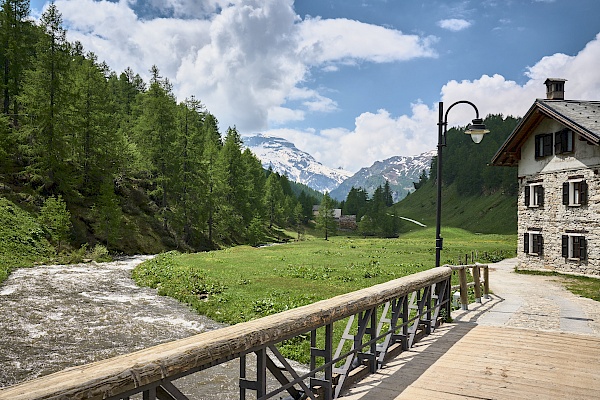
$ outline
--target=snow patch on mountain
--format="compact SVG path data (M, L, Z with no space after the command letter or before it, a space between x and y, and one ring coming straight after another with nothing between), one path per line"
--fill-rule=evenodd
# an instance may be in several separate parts
M315 160L313 156L295 147L294 144L282 138L257 134L252 136L246 136L242 137L245 146L251 150L261 161L264 168L271 167L274 171L287 176L290 180L304 184L316 190L323 192L327 191L330 192L336 188L343 182L353 174L342 169L333 169L325 166Z
M406 195L414 190L413 182L418 182L421 174L424 169L428 174L430 167L432 158L438 153L434 150L415 156L398 156L392 157L383 161L378 161L368 168L363 168L350 178L345 181L331 192L331 196L338 200L345 200L352 187L365 189L369 195L372 195L378 186L383 186L386 180L389 182L394 202L403 199Z

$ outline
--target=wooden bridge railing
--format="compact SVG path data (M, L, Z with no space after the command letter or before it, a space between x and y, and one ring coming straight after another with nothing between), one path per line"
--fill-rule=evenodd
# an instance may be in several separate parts
M0 400L75 399L127 399L137 393L143 393L143 399L189 399L173 385L175 380L233 359L240 358L240 399L253 392L258 399L267 399L287 391L293 399L332 399L338 397L345 384L362 371L374 372L381 366L387 354L408 349L423 336L430 333L451 311L450 283L453 267L443 266L263 318L203 333L184 339L163 344L125 355L71 368L0 390ZM310 372L297 373L280 354L275 344L310 332ZM334 348L333 339L334 322L348 319L339 344ZM256 358L256 378L247 378L246 358L253 353ZM280 385L267 391L267 370L273 375ZM324 336L324 345L317 341L317 332Z
M450 287L453 292L459 290L460 296L460 303L462 310L467 310L469 302L468 297L468 288L473 286L474 290L475 302L481 303L482 293L482 285L483 287L483 297L488 300L489 296L489 270L488 265L476 263L474 264L453 266L443 265L450 268L454 271L458 271L459 277L459 285ZM470 269L473 281L468 284L467 273ZM483 268L483 276L480 274Z

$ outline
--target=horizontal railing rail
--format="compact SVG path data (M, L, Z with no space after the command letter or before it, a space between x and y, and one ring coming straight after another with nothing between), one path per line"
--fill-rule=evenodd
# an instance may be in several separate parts
M484 265L475 266L439 267L280 313L152 347L143 350L81 366L74 367L0 390L0 400L75 399L127 399L137 393L143 393L143 399L189 399L173 384L175 380L233 359L240 359L239 389L242 400L252 392L257 399L267 399L286 391L294 399L337 399L345 385L362 372L375 372L383 363L388 354L409 348L423 336L432 332L442 320L451 316L451 278L453 270L464 271L468 267L478 271ZM310 372L298 373L279 352L277 344L295 337L310 334ZM256 358L255 378L248 378L246 363L250 355ZM334 347L334 323L338 329L347 320L339 343ZM267 387L267 371L278 381L278 387Z

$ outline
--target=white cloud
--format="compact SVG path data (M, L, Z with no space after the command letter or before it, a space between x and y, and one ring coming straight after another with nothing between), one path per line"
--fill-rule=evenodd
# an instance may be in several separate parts
M307 18L300 26L300 43L301 53L309 64L322 64L330 62L346 62L351 63L361 60L380 62L400 61L420 57L436 57L438 53L430 46L438 40L432 36L424 38L416 35L407 35L395 30L346 19L333 19Z
M437 103L428 106L419 102L412 105L411 115L393 116L386 110L379 110L375 113L363 113L356 118L354 130L330 129L319 132L313 131L275 130L268 133L286 138L294 142L299 148L312 154L317 160L330 167L342 167L353 172L371 165L376 161L399 155L415 155L434 149L437 143L437 124L438 118ZM600 70L596 67L600 54L600 34L575 56L568 56L560 53L545 57L527 70L528 81L522 86L497 74L492 76L484 75L474 80L450 81L440 90L445 112L455 101L468 100L476 105L482 118L490 114L519 117L524 115L537 98L545 98L544 81L550 77L567 79L565 95L567 99L597 100L600 92ZM475 116L473 108L468 105L458 104L448 114L448 126L466 126Z
M193 94L222 122L222 128L235 124L242 132L266 129L269 124L301 119L307 113L335 112L338 106L335 100L313 90L294 107L287 103L294 100L294 92L302 88L312 67L335 72L339 65L363 62L389 62L436 55L431 46L436 38L404 34L396 30L344 19L301 19L294 11L293 0L153 0L139 4L134 0L122 0L118 2L86 0L57 0L56 4L62 14L70 41L80 40L86 50L94 52L113 69L120 72L128 66L147 79L150 66L157 65L162 75L170 78L177 96L182 99ZM144 19L135 13L137 6L158 9L172 18Z
M468 21L463 19L444 19L446 20L442 20L438 21L438 26L439 26L444 29L446 29L452 31L460 31L468 28L471 26L471 22Z

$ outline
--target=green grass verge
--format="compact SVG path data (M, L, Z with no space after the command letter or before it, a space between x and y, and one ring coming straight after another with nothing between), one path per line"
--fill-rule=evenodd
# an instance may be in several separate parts
M159 289L159 294L170 296L188 304L199 313L217 321L232 324L247 321L301 306L428 269L434 266L435 258L435 233L432 228L402 236L397 239L380 239L336 236L327 241L311 237L304 241L259 248L241 246L213 252L191 254L165 253L138 266L132 274L138 284ZM507 258L515 255L516 237L512 235L477 235L458 229L448 229L443 231L445 246L442 263L453 263L457 255L475 251L479 256L503 253ZM284 344L281 349L285 356L307 363L308 340L296 339ZM489 261L480 257L477 261L483 262ZM341 329L335 328L339 335Z

